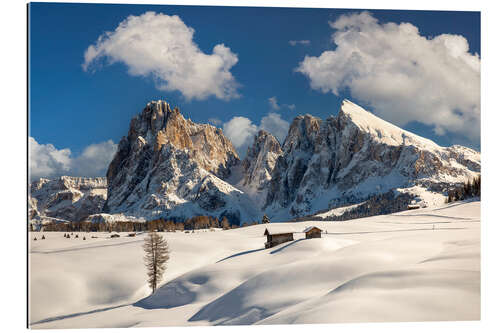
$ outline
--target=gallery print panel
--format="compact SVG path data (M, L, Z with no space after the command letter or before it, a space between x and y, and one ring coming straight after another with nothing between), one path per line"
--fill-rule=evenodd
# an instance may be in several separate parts
M481 192L480 99L480 12L303 8L60 3L32 3L28 5L28 148L28 325L34 329L71 328L97 328L440 321L480 320L480 215Z

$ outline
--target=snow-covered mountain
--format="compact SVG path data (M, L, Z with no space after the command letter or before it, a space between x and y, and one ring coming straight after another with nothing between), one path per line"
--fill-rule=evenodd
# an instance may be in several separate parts
M232 144L219 128L206 124L198 124L184 118L177 108L171 109L166 101L154 101L147 104L143 111L132 119L127 137L123 137L107 172L107 201L104 178L99 183L99 197L87 195L78 186L68 185L52 192L45 189L50 181L42 179L32 184L32 195L30 217L44 216L73 220L78 220L90 215L92 221L108 221L128 219L149 220L156 218L165 218L181 220L194 216L205 215L220 218L227 217L233 224L259 220L265 212L274 221L291 219L320 213L329 218L341 219L389 213L405 209L412 202L428 207L443 204L447 189L474 177L481 171L480 153L462 146L442 147L431 141L399 128L379 118L350 101L344 100L337 116L331 116L324 120L306 114L294 119L282 146L270 132L258 131L244 161L240 160Z
M325 120L308 115L295 117L283 146L283 154L278 159L269 184L269 189L265 208L269 215L279 218L308 215L317 211L361 202L372 196L390 194L396 199L400 193L407 193L427 206L445 201L443 194L449 187L472 178L480 172L480 154L471 149L459 146L444 148L431 141L399 128L379 118L350 101L344 100L337 117L331 116Z
M183 219L199 215L208 215L220 218L227 217L233 224L258 218L257 210L253 209L250 201L245 193L225 181L231 174L231 169L239 163L239 158L231 142L223 135L222 130L207 124L197 124L184 118L177 108L171 109L168 103L161 101L153 101L148 104L141 113L132 119L127 137L122 138L117 152L109 167L107 174L108 184L108 199L104 208L104 213L138 216L148 219L159 218Z
M101 212L107 197L107 185L106 178L101 177L93 178L88 178L63 176L55 179L48 179L42 178L30 184L28 196L28 214L31 221L34 225L50 222L67 221L78 222L85 218L89 215Z

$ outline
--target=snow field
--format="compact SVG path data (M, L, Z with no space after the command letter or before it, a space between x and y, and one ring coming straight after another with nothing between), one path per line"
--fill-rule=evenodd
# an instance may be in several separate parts
M314 225L326 230L321 239L303 239L304 233L295 233L293 242L284 243L270 249L264 249L266 224L224 231L187 233L163 233L169 243L171 254L163 284L154 295L148 296L141 247L144 235L107 239L108 233L98 233L99 238L85 240L63 238L62 233L45 233L47 240L40 240L40 233L31 233L30 252L30 280L31 324L33 328L54 328L262 324L452 320L478 320L480 315L480 202L459 202L435 208L428 208L342 222L320 222L280 223L280 226L298 230Z

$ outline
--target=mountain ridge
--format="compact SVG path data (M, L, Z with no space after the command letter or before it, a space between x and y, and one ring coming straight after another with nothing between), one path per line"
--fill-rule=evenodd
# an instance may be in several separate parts
M399 128L379 118L348 100L344 100L337 116L331 116L324 120L310 116L300 116L295 118L290 127L289 133L283 144L284 156L279 159L270 184L271 188L266 203L266 211L269 215L285 218L308 215L314 211L337 206L357 203L375 194L381 195L394 189L421 186L443 193L450 184L461 182L476 175L480 170L480 154L464 147L456 146L444 148L431 141ZM287 209L289 214L283 214L282 209Z
M107 197L107 182L105 177L78 177L62 176L54 179L41 178L31 183L29 187L28 200L28 216L30 224L36 228L45 223L74 221L78 222L86 218L87 216L101 212Z
M152 101L137 115L132 118L127 136L121 139L116 153L107 171L107 197L101 213L108 215L119 214L145 219L162 218L187 218L196 215L206 215L221 218L226 217L234 224L258 220L264 213L276 220L287 220L312 214L317 211L355 204L379 197L401 210L410 200L429 206L444 198L444 193L457 184L480 173L480 153L462 146L441 147L432 141L395 126L348 100L344 100L337 116L330 116L323 120L308 114L296 116L290 125L288 134L281 145L271 133L259 131L247 151L247 156L241 161L229 139L225 137L221 129L208 124L198 124L184 118L177 107L172 109L166 101Z

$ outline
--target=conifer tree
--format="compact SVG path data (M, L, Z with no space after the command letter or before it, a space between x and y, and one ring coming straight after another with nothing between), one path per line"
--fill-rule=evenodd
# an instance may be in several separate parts
M474 196L480 196L481 194L481 189L480 191L481 185L481 177L480 175L474 179L473 182L473 188Z
M169 250L167 241L160 235L153 231L147 235L144 243L143 248L145 252L144 261L146 266L148 279L148 283L154 294L160 281L166 268L166 264L169 259Z

